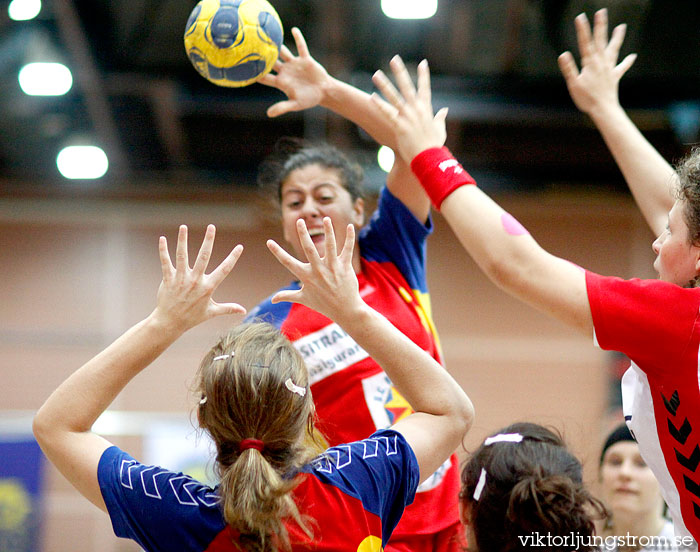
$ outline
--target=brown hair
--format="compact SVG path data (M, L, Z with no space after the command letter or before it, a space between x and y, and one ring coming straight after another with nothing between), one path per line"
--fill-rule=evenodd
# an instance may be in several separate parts
M556 550L597 550L593 542L595 531L593 519L608 517L604 505L591 495L583 485L581 464L567 449L560 435L540 425L529 423L516 423L500 430L495 434L521 434L521 442L497 442L488 445L482 444L465 464L461 473L462 484L460 500L467 511L478 549L483 551L500 552L531 549L531 543L521 538L537 533L558 536L581 535L584 545L572 541L571 546L537 547L543 551ZM477 499L473 498L483 470L485 471L484 485Z
M282 185L290 174L295 170L311 165L316 165L337 171L343 185L354 201L364 196L363 187L364 175L361 166L357 163L350 160L342 151L327 143L312 143L299 138L284 137L277 142L274 150L261 164L258 173L258 184L264 189L275 189L277 200L281 200Z
M314 407L308 387L308 372L303 360L290 341L268 323L250 323L238 326L223 336L204 358L199 369L196 389L202 398L198 410L199 426L210 435L216 446L216 469L220 479L219 494L223 516L226 522L241 534L240 542L247 550L258 552L290 548L289 536L282 520L290 517L312 538L307 522L299 512L290 493L299 482L293 475L317 453L320 447L312 446ZM251 448L240 451L239 446L243 439L254 439L264 442L262 450ZM296 386L307 390L304 396L290 390L286 383L289 379Z
M676 170L678 177L678 183L676 191L676 198L684 202L683 211L684 219L688 227L688 234L690 243L694 245L700 245L700 147L696 147L677 165Z

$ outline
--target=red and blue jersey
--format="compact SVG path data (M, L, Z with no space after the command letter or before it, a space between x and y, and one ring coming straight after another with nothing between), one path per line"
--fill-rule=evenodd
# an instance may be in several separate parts
M289 303L271 304L269 297L249 313L248 320L263 320L276 326L293 342L302 355L309 369L311 388L319 420L318 426L331 444L358 440L378 429L386 428L413 412L408 403L397 391L379 365L338 325L319 313L299 304ZM366 303L383 315L406 336L441 363L441 357L437 336L432 321L425 269L426 239L433 229L431 219L424 225L403 204L384 187L380 195L377 209L358 237L362 271L358 275L360 294ZM457 461L454 455L419 487L414 503L408 508L394 534L400 536L433 534L459 522L457 497L459 489ZM299 289L299 283L295 282L284 289Z
M657 280L627 280L600 276L587 271L586 277L588 297L594 324L596 339L601 348L625 353L633 362L622 378L623 411L628 425L639 445L640 452L658 480L679 536L691 535L700 542L700 407L700 289L686 289L670 283Z
M377 551L384 547L405 508L413 499L419 479L419 471L414 453L401 434L392 430L381 430L364 440L332 447L303 468L297 476L302 480L292 492L300 513L310 517L313 534L312 542L292 520L286 523L293 550L365 552ZM134 540L147 552L233 552L242 549L235 544L238 533L226 524L221 512L217 489L209 487L186 475L139 463L128 454L113 446L104 452L98 465L98 477L101 490L116 536Z

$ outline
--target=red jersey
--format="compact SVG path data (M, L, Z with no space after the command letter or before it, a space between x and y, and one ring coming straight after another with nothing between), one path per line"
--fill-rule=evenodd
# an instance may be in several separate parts
M595 337L601 348L623 352L633 361L622 380L623 410L629 427L638 442L641 454L661 484L661 490L674 522L677 536L692 535L696 541L700 540L700 396L700 289L688 289L658 280L625 280L600 276L587 271L586 277L588 294L595 330Z

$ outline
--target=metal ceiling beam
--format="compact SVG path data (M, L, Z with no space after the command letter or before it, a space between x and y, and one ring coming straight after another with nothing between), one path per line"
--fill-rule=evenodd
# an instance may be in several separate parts
M87 110L97 136L104 146L110 162L111 170L121 176L125 176L129 171L129 164L119 136L118 129L104 89L102 79L95 62L85 33L72 0L54 0L53 7L61 37L75 64L72 71L84 96Z

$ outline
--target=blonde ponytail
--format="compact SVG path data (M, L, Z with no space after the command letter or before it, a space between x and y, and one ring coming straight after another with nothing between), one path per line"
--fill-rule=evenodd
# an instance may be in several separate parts
M301 357L289 340L270 324L255 323L238 326L222 337L202 361L198 375L197 392L200 396L198 414L200 427L210 435L217 447L216 470L220 478L219 493L222 512L225 521L240 534L239 544L251 552L263 552L292 549L285 521L294 521L311 540L310 520L298 510L292 492L301 480L293 475L320 451L315 437L313 400L308 389L308 371Z
M283 479L264 457L263 453L251 448L243 451L238 458L222 475L219 489L223 514L228 524L241 531L243 543L249 551L287 550L291 548L287 531L281 520L292 517L303 529L305 525L290 492L297 486L297 481Z

